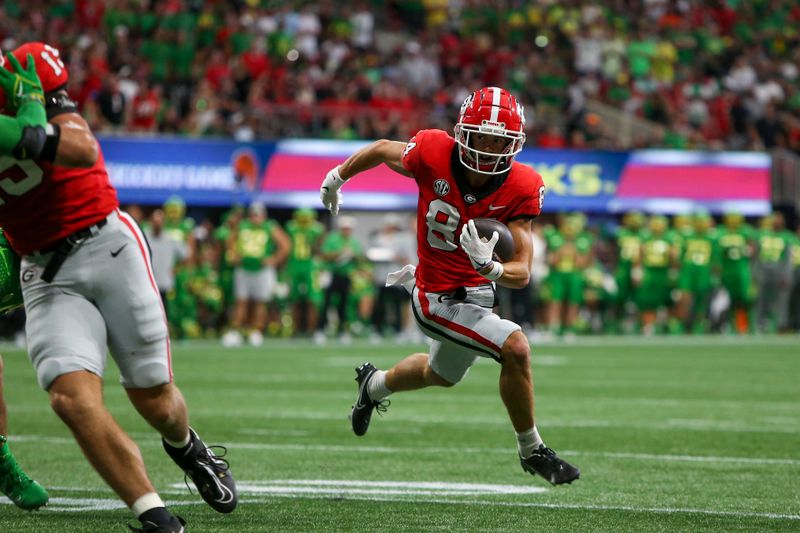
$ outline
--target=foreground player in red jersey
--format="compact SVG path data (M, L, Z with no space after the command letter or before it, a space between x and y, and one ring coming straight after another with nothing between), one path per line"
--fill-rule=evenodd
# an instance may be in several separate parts
M180 390L174 386L166 321L143 235L133 218L119 210L116 193L109 180L98 143L66 92L67 72L57 49L42 43L28 43L15 50L4 62L11 75L3 75L0 106L8 116L0 117L0 224L12 248L21 255L20 278L27 319L26 332L29 354L41 386L48 391L52 408L70 429L90 463L140 520L143 527L135 531L176 533L185 531L183 521L169 512L149 481L139 449L105 409L102 390L107 349L119 367L122 384L136 410L160 433L167 453L194 482L205 501L218 512L231 512L237 504L236 488L226 461L215 456L189 426L187 408ZM22 69L33 59L36 71Z
M486 87L470 95L463 103L454 138L439 130L421 130L408 143L380 140L357 152L326 175L320 191L322 202L335 216L342 202L341 185L357 174L383 163L399 173L414 178L419 186L418 215L418 267L410 265L388 277L387 283L404 285L412 294L412 310L419 326L432 340L430 354L414 353L385 372L366 362L357 369L358 396L350 416L355 434L365 435L374 409L385 410L384 399L392 393L434 386L451 387L461 380L480 355L500 362L500 393L517 435L520 462L525 471L540 475L553 484L570 483L579 477L579 470L561 459L543 443L534 421L533 384L530 363L530 345L518 325L494 314L495 282L514 288L524 287L529 281L532 253L531 222L541 212L545 190L541 177L529 167L513 161L525 142L523 109L512 95L498 87ZM492 258L497 234L487 242L482 241L470 219L495 218L508 226L514 238L516 252L512 260L502 264Z

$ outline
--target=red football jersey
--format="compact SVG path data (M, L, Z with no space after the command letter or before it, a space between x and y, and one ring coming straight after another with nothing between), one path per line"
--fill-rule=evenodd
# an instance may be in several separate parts
M416 272L417 284L423 290L429 292L450 292L460 287L485 284L489 282L474 270L467 255L458 245L461 229L465 223L474 218L493 218L505 224L520 218L533 218L541 213L545 188L541 177L531 167L515 162L506 176L494 177L482 191L471 191L458 156L455 139L442 130L421 130L408 142L402 161L405 168L412 174L418 185L419 195L417 212L419 265Z
M116 193L106 172L103 155L98 146L98 159L91 168L71 168L58 166L44 161L18 160L8 156L0 157L0 223L13 249L23 255L44 248L73 233L100 221L119 205ZM32 53L45 94L48 119L63 113L75 112L74 104L64 96L54 96L52 92L64 88L68 74L57 50L43 43L27 43L12 52L24 68L27 64L26 55ZM4 67L11 69L7 61Z

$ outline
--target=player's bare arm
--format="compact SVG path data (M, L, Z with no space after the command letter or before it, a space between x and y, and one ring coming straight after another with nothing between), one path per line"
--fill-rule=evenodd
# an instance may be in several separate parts
M372 143L351 155L346 161L339 166L339 174L342 180L346 181L357 174L377 166L382 163L385 164L393 170L410 178L411 174L402 166L402 157L408 143L382 139Z
M514 239L515 251L514 257L509 261L503 263L504 270L502 276L495 281L499 284L511 288L523 288L529 283L530 277L530 266L533 252L532 239L532 220L526 218L512 221L507 225Z
M338 214L339 208L342 204L342 194L340 189L347 180L359 173L375 167L382 163L386 164L394 171L409 177L412 175L402 166L402 157L408 143L382 139L374 142L353 154L342 164L328 172L320 188L320 198L324 206L334 215Z
M275 226L272 231L271 236L276 242L276 252L268 258L266 260L267 265L276 267L284 262L290 252L291 242L285 231L279 226Z
M91 168L95 163L98 156L98 150L97 141L83 117L76 113L64 113L51 118L50 123L58 126L60 130L60 135L54 164L59 166L68 167Z

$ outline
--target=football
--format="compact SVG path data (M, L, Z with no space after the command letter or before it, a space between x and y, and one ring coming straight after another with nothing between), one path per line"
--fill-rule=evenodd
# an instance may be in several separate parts
M481 237L486 240L491 239L493 232L497 231L499 236L498 241L494 249L494 253L499 261L504 262L512 259L515 252L515 248L512 234L508 227L504 224L495 219L489 218L477 218L472 220Z

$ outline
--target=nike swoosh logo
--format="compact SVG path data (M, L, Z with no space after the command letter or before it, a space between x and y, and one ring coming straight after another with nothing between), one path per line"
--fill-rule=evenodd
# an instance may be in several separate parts
M495 210L502 209L508 206L503 205L501 206L494 206L490 204L488 208L490 210Z
M110 252L112 257L117 257L122 250L127 246L127 242L126 244L123 244L120 248L115 251L112 251Z

